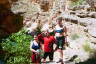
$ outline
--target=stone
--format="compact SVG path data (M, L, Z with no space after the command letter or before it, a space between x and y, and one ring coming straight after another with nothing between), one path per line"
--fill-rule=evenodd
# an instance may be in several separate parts
M85 5L85 8L84 8L87 12L90 7L89 5Z
M45 12L49 10L49 4L48 0L43 0L40 5L41 9Z
M96 27L91 27L88 31L91 36L96 38Z
M72 11L71 10L70 14L76 14L76 12Z
M87 15L92 18L96 18L96 12L91 12Z
M86 18L79 18L78 21L80 24L80 25L84 26L93 25L91 24L96 21L93 21L96 19Z
M83 18L87 17L87 15L85 14L77 14L78 17Z

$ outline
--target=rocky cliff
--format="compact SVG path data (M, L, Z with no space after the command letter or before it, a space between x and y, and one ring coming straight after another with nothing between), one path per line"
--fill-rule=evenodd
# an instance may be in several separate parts
M74 62L82 62L86 60L90 57L90 50L96 48L96 11L91 9L91 6L86 2L84 2L80 5L75 6L71 7L72 6L66 6L66 2L61 0L55 0L50 3L51 0L48 0L41 2L41 0L32 0L26 1L28 0L24 1L26 0L22 1L24 0L20 1L22 0L18 1L12 4L11 10L15 13L21 12L25 13L23 15L24 18L23 23L26 30L30 33L35 30L38 24L38 22L39 20L42 26L42 30L44 30L48 29L48 24L50 21L54 28L54 24L55 26L56 24L55 20L60 16L64 17L63 18L63 24L67 27L68 31L68 38L69 46L71 46L67 48L64 52L64 59L67 60L71 58L72 56L76 55L78 56L75 60ZM58 58L58 57L57 53L56 51L55 55L56 57L57 56L54 60L55 62ZM62 13L58 15L56 15L58 11ZM87 52L85 51L86 47L87 46ZM67 7L68 7L67 11L65 10L66 8ZM64 7L65 4L66 7ZM92 54L94 53L93 51ZM86 45L87 43L88 45ZM85 49L84 47L85 45Z
M20 16L20 14L14 14L11 10L11 3L10 5L9 1L5 0L1 0L0 3L0 39L1 39L11 34L12 33L16 32L23 26L23 22L22 21L23 17Z

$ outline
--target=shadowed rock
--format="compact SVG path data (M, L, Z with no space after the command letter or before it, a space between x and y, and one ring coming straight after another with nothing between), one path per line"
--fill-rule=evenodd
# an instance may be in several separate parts
M11 12L10 8L11 6L10 7L11 4L6 0L1 0L0 3L0 13L1 11L0 16L0 39L9 35L12 33L17 32L23 25L23 21L22 23L23 18L19 15L21 14L15 14Z

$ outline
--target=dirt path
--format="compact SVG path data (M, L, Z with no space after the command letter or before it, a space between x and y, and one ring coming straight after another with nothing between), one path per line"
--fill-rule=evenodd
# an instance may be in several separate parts
M53 62L51 62L49 61L49 57L46 58L46 62L40 64L62 64L60 63L56 63L59 59L60 57L58 51L57 51L53 53L55 54L54 55ZM64 64L76 64L73 62L68 62L68 61L70 57L68 57L68 52L70 54L72 51L69 52L68 49L64 50L63 51L63 56L64 54L63 59Z
M48 56L45 63L40 63L43 64L62 64L60 63L55 63L59 60L60 56L59 58L59 53L57 51L54 53L54 57L53 62L49 62L49 60ZM65 64L76 64L73 62L65 62L67 61L66 57L63 57L64 61L63 59L64 63Z

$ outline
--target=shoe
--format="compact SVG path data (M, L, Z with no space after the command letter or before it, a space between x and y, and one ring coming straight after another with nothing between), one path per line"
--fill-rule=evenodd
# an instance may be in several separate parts
M53 60L50 60L50 62L53 62Z
M61 58L60 60L55 63L58 63L60 62L63 63L63 60Z

